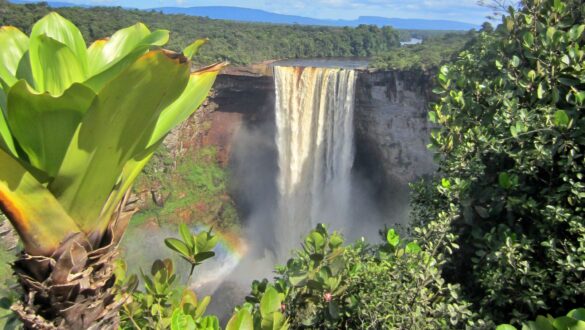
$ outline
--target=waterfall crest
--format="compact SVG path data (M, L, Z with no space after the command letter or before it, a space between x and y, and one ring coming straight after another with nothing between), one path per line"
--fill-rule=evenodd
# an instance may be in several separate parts
M274 75L276 90L276 115L278 159L280 172L278 180L279 192L279 218L276 227L281 253L287 254L288 250L298 245L299 240L311 227L320 222L334 225L336 229L342 229L347 224L350 207L351 171L354 158L354 129L353 125L356 71L349 69L275 66Z

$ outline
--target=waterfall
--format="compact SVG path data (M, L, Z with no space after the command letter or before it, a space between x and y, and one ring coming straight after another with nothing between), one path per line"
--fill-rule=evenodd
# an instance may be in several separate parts
M277 141L280 174L278 179L279 193L279 217L276 227L280 249L279 253L288 254L290 249L298 246L300 239L317 223L331 224L336 229L341 229L348 224L350 208L351 170L354 158L354 134L353 124L356 71L349 69L275 66L274 75L276 90L276 111Z

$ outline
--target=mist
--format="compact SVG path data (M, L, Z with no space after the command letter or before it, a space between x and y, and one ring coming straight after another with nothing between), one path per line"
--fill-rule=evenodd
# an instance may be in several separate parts
M229 192L236 205L242 227L240 235L246 250L237 256L220 244L216 250L217 255L197 268L190 286L199 296L213 295L207 312L215 314L225 323L236 305L242 303L249 292L252 280L273 279L275 265L285 263L292 255L292 250L300 248L304 238L317 223L325 223L331 231L341 232L348 243L364 238L373 243L380 242L380 229L406 224L408 219L408 188L400 178L388 178L380 165L380 159L375 159L356 132L353 115L355 103L352 86L342 90L337 84L355 84L355 80L339 79L340 70L328 69L329 88L321 90L327 83L317 69L305 78L305 91L296 91L297 95L310 95L314 100L309 99L298 109L291 109L290 118L279 117L278 100L283 100L276 85L277 92L260 102L249 99L246 105L236 106L232 98L218 99L218 111L243 111L242 122L232 138L228 168L229 176ZM150 239L124 243L129 247L126 257L133 260L130 273L139 273L139 267L147 271L155 258L166 258L171 255L164 245L164 238L178 236L175 231L163 228L131 235L135 237L145 236ZM282 167L290 166L288 159L280 153L289 150L288 158L298 162L295 182L289 186L290 194L283 194ZM181 281L188 275L189 267L180 258L173 258ZM283 128L293 124L305 126L293 128L288 136L284 137ZM290 85L283 90L281 85L280 93L295 93ZM297 118L293 114L304 111L309 117ZM295 158L300 149L305 153L301 159ZM341 110L348 112L346 117L340 117ZM295 167L285 169L291 174ZM149 251L149 256L143 256L143 251ZM295 136L296 130L305 134ZM196 231L206 228L192 228ZM296 124L289 121L299 120Z

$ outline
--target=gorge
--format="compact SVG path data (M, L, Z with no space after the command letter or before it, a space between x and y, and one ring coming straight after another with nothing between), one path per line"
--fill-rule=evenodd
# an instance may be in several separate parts
M242 219L256 219L260 210L272 209L261 223L263 228L274 226L278 189L290 189L293 181L298 183L303 160L311 163L309 173L305 173L304 192L297 194L312 200L303 202L304 208L287 205L298 212L297 217L317 218L326 223L324 210L317 211L309 205L320 203L309 196L315 194L326 199L325 184L333 173L339 173L341 186L352 187L351 196L350 209L342 211L344 207L333 207L337 212L336 217L360 219L359 225L348 231L356 231L351 237L368 236L365 228L370 220L374 225L374 239L380 224L404 223L407 217L408 183L435 170L432 154L426 148L431 127L427 119L427 103L431 98L431 76L417 72L370 71L362 68L350 69L277 67L273 78L270 71L256 69L254 73L229 72L219 77L216 97L212 99L218 113L225 111L243 114L236 121L239 128L234 135L229 167L232 173L233 195L242 212ZM344 74L352 77L354 91L349 95L332 87L340 80L347 79L343 84L345 89L348 77L340 78ZM324 121L327 116L326 108L334 108L340 113L340 103L350 107L343 110L354 113L350 116L328 114L331 120L327 126ZM298 132L296 136L278 136L281 130ZM237 96L250 95L245 104L238 104ZM353 100L337 100L341 93ZM335 227L346 227L350 224L339 221ZM282 107L289 110L286 123ZM291 117L292 105L298 108ZM293 95L302 91L303 98ZM296 128L286 127L287 122ZM262 173L259 178L254 172ZM255 139L249 141L251 134ZM316 148L322 143L322 149Z
M326 62L318 62L319 67L294 67L295 63L284 62L282 66L266 64L241 68L231 68L218 77L211 97L198 113L169 137L166 144L172 160L165 162L192 169L200 153L211 148L215 151L209 160L229 173L225 183L227 195L214 195L209 199L215 202L196 201L191 205L183 205L165 216L164 210L188 199L190 191L179 191L177 183L159 184L146 184L141 190L155 190L155 194L168 197L168 204L162 208L151 205L150 210L137 216L138 222L145 216L144 224L153 238L148 244L160 246L161 253L152 258L164 258L163 236L173 235L173 229L160 230L165 222L205 223L216 228L216 233L234 231L222 229L223 210L233 204L237 210L242 227L233 234L223 235L219 254L196 275L197 287L204 294L222 294L211 301L211 310L220 314L231 309L232 297L244 297L252 280L271 276L274 264L284 262L292 249L297 247L301 238L318 222L328 223L333 230L340 230L350 241L362 237L377 242L379 229L406 223L408 216L408 183L435 170L432 155L426 148L430 127L426 117L428 101L431 97L430 76L416 72L368 71L362 64L340 70L340 62L331 62L336 68L327 67ZM192 176L170 169L159 171L171 177ZM140 196L141 204L151 204L151 193ZM206 214L216 214L218 223L208 222ZM151 260L145 260L143 267L147 267ZM194 190L208 189L195 185ZM212 204L221 199L221 205Z

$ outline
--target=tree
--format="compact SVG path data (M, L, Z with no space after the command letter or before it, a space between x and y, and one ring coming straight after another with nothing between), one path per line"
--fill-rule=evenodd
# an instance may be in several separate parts
M585 148L585 85L583 80L585 55L585 8L581 0L525 0L519 12L512 8L495 33L481 33L476 42L453 63L442 68L438 77L440 101L434 107L429 117L440 126L432 135L432 143L440 163L440 177L431 189L418 194L414 208L419 211L418 219L427 231L442 227L446 233L458 237L457 244L462 247L451 259L446 267L449 281L461 283L465 292L486 319L502 323L511 319L517 324L540 313L558 314L576 307L585 299L585 192L583 152ZM431 200L423 194L429 192L436 195Z
M480 30L482 32L490 33L494 31L492 24L488 22L484 22Z
M120 302L115 298L113 264L119 242L134 211L124 206L133 182L169 131L196 110L206 97L219 71L225 65L221 63L190 73L190 59L206 40L198 40L180 54L161 49L169 40L169 32L164 30L151 31L140 23L117 32L109 39L98 40L88 48L76 25L52 12L34 25L30 37L13 27L1 27L0 32L0 164L0 206L24 243L24 252L14 264L14 271L24 292L23 301L12 307L27 327L38 329L68 328L73 329L116 328Z
M516 0L479 0L478 3L481 6L488 8L492 10L492 14L486 17L492 20L497 20L508 12L508 8L512 7L516 8L520 6L521 2Z

